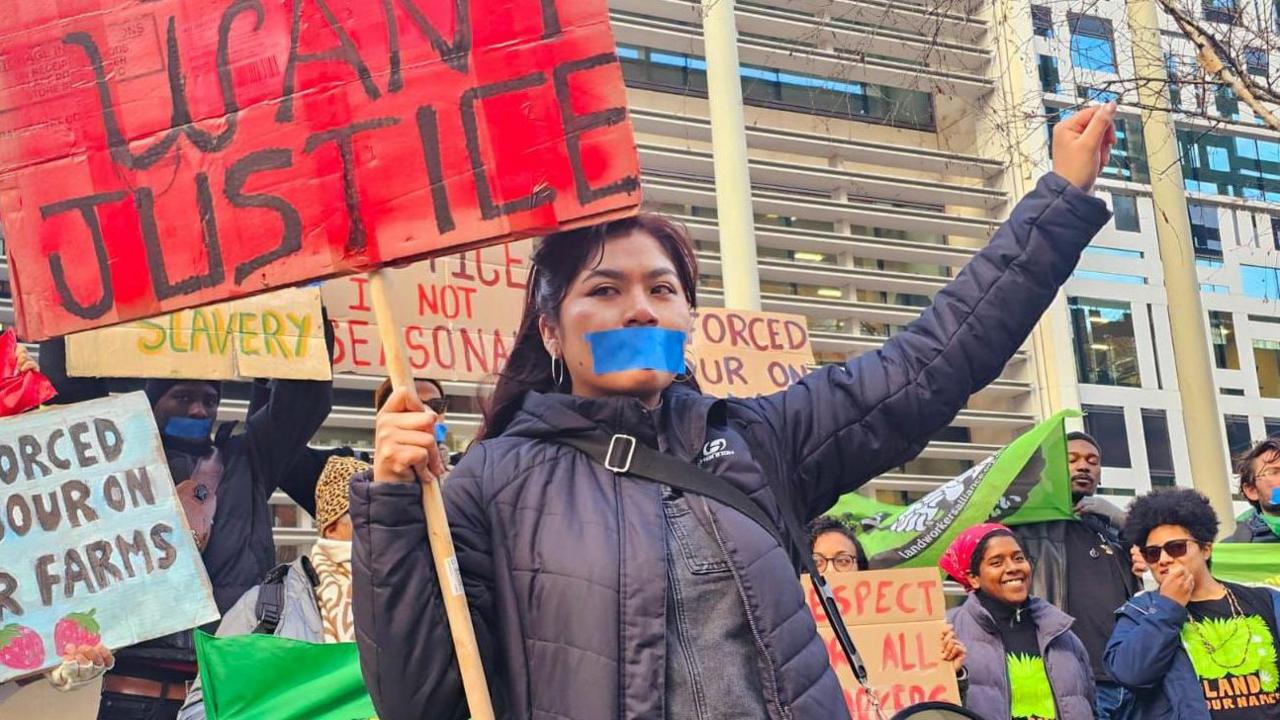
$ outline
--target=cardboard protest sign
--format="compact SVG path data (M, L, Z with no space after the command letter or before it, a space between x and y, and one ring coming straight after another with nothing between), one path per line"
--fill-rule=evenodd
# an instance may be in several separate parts
M105 377L153 377L222 380L265 378L328 380L332 375L325 340L319 288L294 288L71 335L67 337L67 371L70 376Z
M866 666L869 683L887 717L912 704L930 701L960 702L959 691L951 664L942 660L941 642L945 626L945 606L940 575L936 569L910 569L825 574L852 640ZM807 578L802 578L810 607L834 669L844 691L847 707L853 720L876 720L873 708L866 691L856 680L827 621L815 589Z
M730 310L719 308L700 308L693 333L693 353L696 359L696 375L703 392L722 397L747 397L772 393L784 389L805 375L814 363L814 359L805 318L798 315Z
M11 4L0 37L0 204L22 335L31 340L143 318L279 288L630 214L639 205L637 156L605 0L455 0L451 2L340 0L63 0Z
M103 643L115 649L210 622L219 618L206 572L175 493L150 406L141 392L0 419L0 615L0 682L57 665L65 645Z
M386 271L387 283L407 349L407 358L415 376L457 381L483 381L494 376L505 362L513 345L525 295L532 241L524 240L417 263L408 267ZM352 276L325 282L322 293L335 331L334 368L340 372L386 376L386 361L371 303L368 277Z

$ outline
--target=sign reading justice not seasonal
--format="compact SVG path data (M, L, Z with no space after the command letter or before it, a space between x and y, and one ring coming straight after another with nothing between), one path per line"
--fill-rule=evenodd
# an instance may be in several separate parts
M9 3L0 36L0 204L22 336L29 341L156 315L321 279L600 221L632 212L639 202L638 161L605 0L151 0L61 0Z

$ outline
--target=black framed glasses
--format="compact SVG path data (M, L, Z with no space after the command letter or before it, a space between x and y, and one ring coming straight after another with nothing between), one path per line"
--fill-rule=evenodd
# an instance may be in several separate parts
M426 407L436 414L444 414L448 408L448 402L446 398L434 398L424 402Z
M828 563L832 564L837 572L850 572L856 570L857 564L856 556L846 553L840 553L832 557L828 557L815 553L812 557L814 563L819 573L826 572Z
M1167 553L1172 560L1184 557L1187 553L1190 544L1201 545L1198 541L1191 538L1183 538L1169 541L1161 545L1151 545L1143 547L1140 551L1143 558L1148 564L1154 564L1160 561L1162 553Z

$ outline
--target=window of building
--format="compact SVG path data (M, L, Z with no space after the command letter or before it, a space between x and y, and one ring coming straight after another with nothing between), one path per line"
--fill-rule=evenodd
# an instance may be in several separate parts
M1169 487L1175 485L1175 473L1167 417L1165 410L1143 409L1142 415L1144 438L1149 469L1151 476L1152 487Z
M1268 437L1280 436L1280 418L1264 418L1264 423L1265 431Z
M1245 397L1245 390L1238 388L1230 388L1220 387L1218 392L1222 395L1227 396Z
M1203 19L1213 22L1232 24L1236 22L1239 12L1235 0L1202 0Z
M1039 55L1039 75L1042 91L1046 93L1060 93L1060 78L1058 68L1058 62L1056 57L1048 55Z
M1218 86L1215 90L1215 107L1220 117L1228 119L1240 119L1240 104L1238 98L1232 89L1226 86Z
M1221 233L1217 208L1188 202L1193 244L1197 256L1215 258L1222 258Z
M1242 291L1244 295L1259 299L1271 301L1280 300L1280 268L1242 264L1240 268L1242 279Z
M1207 134L1201 130L1178 130L1179 145L1186 188L1193 191L1275 202L1280 202L1280 141Z
M1034 5L1031 7L1034 35L1048 39L1054 38L1054 31L1051 8L1045 6Z
M1274 248L1280 251L1280 216L1270 216L1269 220L1270 220Z
M1244 54L1248 73L1265 79L1269 74L1269 57L1266 49L1258 48L1246 48Z
M1216 366L1221 369L1240 370L1240 365L1233 318L1231 312L1216 311L1210 310L1209 314L1210 334Z
M1269 340L1254 340L1253 345L1259 393L1263 398L1280 398L1280 342Z
M1124 302L1084 298L1069 298L1069 309L1071 315L1079 382L1093 384L1137 387L1141 385L1131 304Z
M932 95L928 92L837 80L824 77L778 71L765 67L742 65L740 69L744 104L857 120L870 121L922 130L934 130ZM618 52L627 84L635 87L706 96L706 62L700 57L635 46L620 46Z
M1234 415L1224 415L1224 424L1229 450L1233 456L1247 450L1253 444L1250 432L1248 418L1244 416Z
M1102 445L1101 450L1103 467L1131 468L1132 464L1123 411L1122 407L1084 405L1084 419L1085 430Z
M1133 232L1139 232L1141 228L1138 214L1136 196L1120 193L1112 193L1112 202L1113 216L1115 228L1120 231Z
M1111 22L1107 20L1086 15L1069 14L1068 19L1071 34L1070 47L1072 63L1074 67L1102 72L1113 73L1117 72Z
M1170 102L1173 109L1180 109L1182 104L1180 79L1181 79L1180 63L1174 54L1166 53L1164 57L1167 80L1168 90L1170 97Z

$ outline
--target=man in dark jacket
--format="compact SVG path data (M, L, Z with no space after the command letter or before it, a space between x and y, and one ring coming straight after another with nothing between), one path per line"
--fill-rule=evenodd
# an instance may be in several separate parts
M1238 458L1235 471L1239 474L1241 492L1253 508L1246 518L1241 520L1232 536L1224 541L1229 543L1280 542L1280 504L1273 493L1280 488L1280 436L1272 436L1262 441Z
M1115 623L1115 610L1141 589L1141 580L1133 574L1130 553L1119 537L1125 514L1120 509L1095 495L1101 476L1101 453L1098 443L1085 432L1073 432L1068 435L1068 458L1072 495L1078 520L1037 523L1013 528L1033 567L1032 594L1043 598L1075 618L1074 630L1088 650L1095 678L1098 718L1105 720L1123 720L1130 717L1131 695L1112 680L1103 663L1103 653Z
M202 555L219 611L225 612L276 563L269 498L278 486L303 506L314 506L315 475L308 482L288 482L287 469L328 415L332 400L332 381L272 380L262 401L254 403L243 433L232 435L233 424L212 432L222 394L218 382L152 379L146 385L176 489ZM195 678L195 656L190 632L180 632L117 651L115 669L104 677L98 720L168 720L175 718L186 694L185 684ZM41 344L40 367L59 390L58 402L71 403L105 395L108 383L95 379L66 377L64 344L60 339Z

